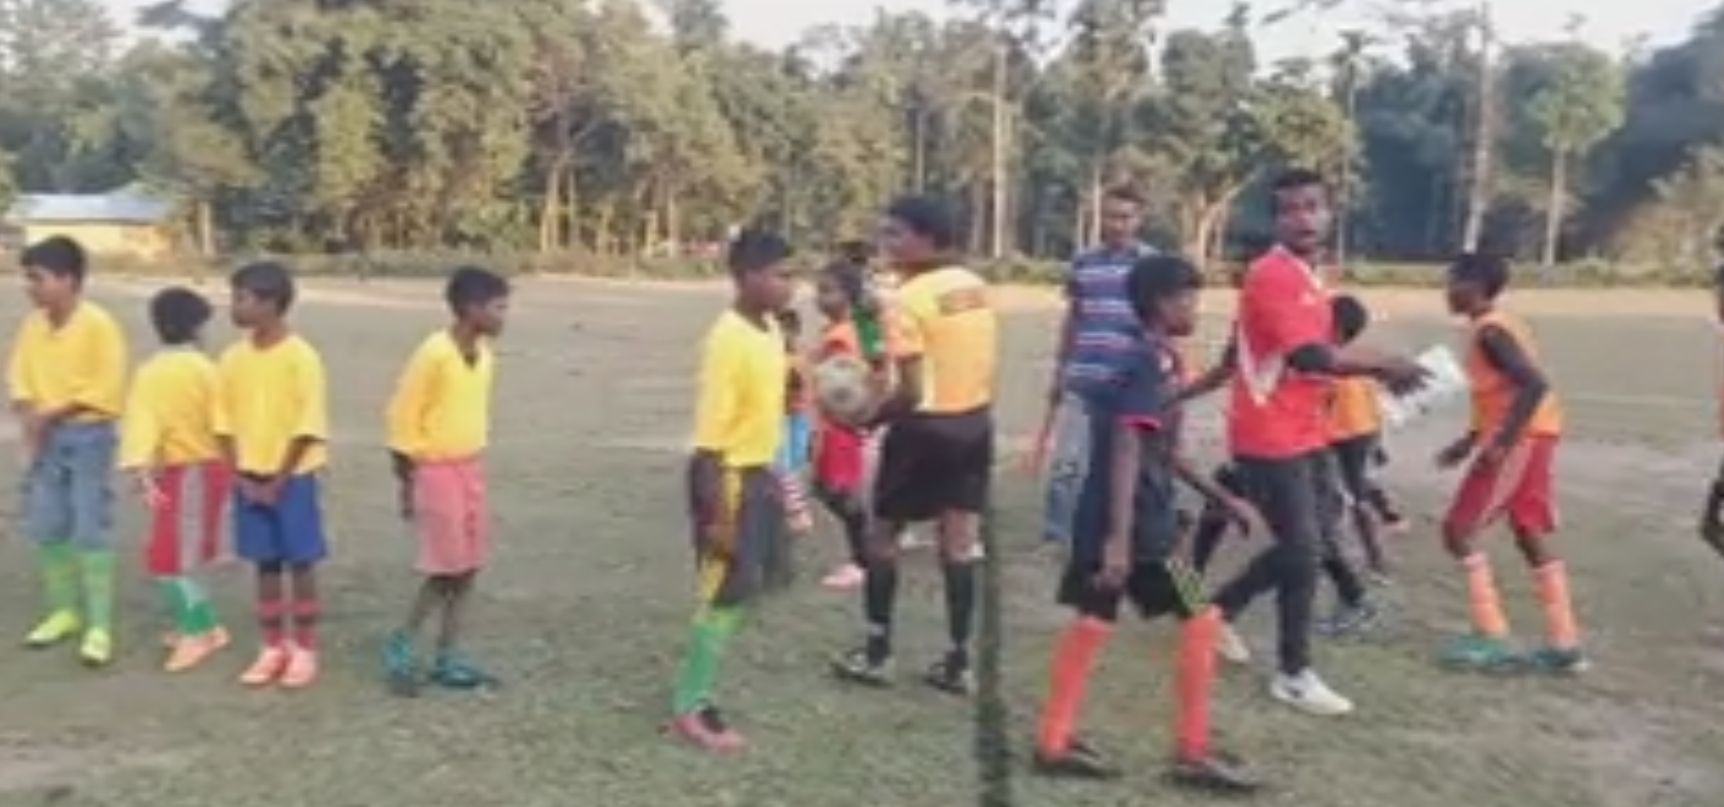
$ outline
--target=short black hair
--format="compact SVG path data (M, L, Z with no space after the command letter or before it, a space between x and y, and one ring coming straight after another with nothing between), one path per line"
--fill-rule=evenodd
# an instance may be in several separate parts
M38 269L61 278L68 278L79 284L85 279L87 272L87 254L83 247L74 239L64 236L52 236L27 247L21 254L21 262L25 267Z
M1156 254L1137 259L1126 278L1126 293L1136 315L1142 320L1151 320L1156 304L1179 294L1200 289L1203 285L1201 273L1193 263L1180 256L1168 254Z
M726 256L726 265L733 277L738 277L772 267L786 260L794 253L787 240L777 234L761 230L746 229L740 232L729 244Z
M296 298L296 285L290 271L284 264L274 261L259 261L242 266L230 276L230 287L237 292L242 290L259 299L273 304L278 314L285 315L291 308Z
M507 279L492 271L474 266L460 266L452 271L445 285L444 298L452 314L459 316L464 309L470 306L487 304L495 300L509 296L511 288Z
M1507 259L1499 255L1476 252L1467 252L1459 255L1450 263L1449 276L1452 281L1464 282L1477 285L1488 299L1495 299L1507 285L1510 278L1510 268Z
M912 233L928 240L935 249L944 251L956 249L963 238L958 220L950 206L930 196L903 196L893 201L885 210L885 215L907 227Z
M1289 168L1276 176L1271 182L1270 188L1271 192L1270 201L1272 210L1279 210L1281 194L1286 191L1310 187L1326 187L1327 183L1323 175L1317 171L1305 168Z
M148 311L151 324L162 344L172 346L187 345L195 342L212 315L212 306L202 295L186 287L175 286L163 289L151 298Z
M871 243L861 240L847 240L836 245L834 251L839 260L859 265L866 265L874 257L874 249Z
M1104 194L1106 199L1126 202L1141 207L1145 202L1143 195L1132 186L1122 184L1110 187Z
M1370 320L1370 314L1368 309L1358 297L1348 294L1339 294L1330 299L1334 331L1340 343L1344 344L1352 342L1365 330Z

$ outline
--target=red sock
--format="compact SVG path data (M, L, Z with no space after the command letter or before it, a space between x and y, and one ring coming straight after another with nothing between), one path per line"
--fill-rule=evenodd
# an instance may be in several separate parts
M260 599L257 604L257 613L264 644L269 647L281 647L285 642L285 605L282 601Z
M294 630L294 642L300 649L316 650L318 641L318 620L320 613L319 604L316 599L296 598L293 604Z
M1038 750L1045 755L1056 756L1068 750L1091 670L1112 629L1108 622L1088 616L1080 617L1066 627L1055 650L1047 699L1044 705L1038 736Z
M1210 701L1215 675L1215 647L1222 625L1220 609L1211 606L1181 625L1175 686L1177 754L1180 759L1197 759L1209 754L1210 724Z

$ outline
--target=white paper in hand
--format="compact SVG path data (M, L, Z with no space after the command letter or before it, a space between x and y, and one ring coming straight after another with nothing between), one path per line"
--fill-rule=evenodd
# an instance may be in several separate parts
M1416 357L1416 362L1431 374L1426 385L1417 391L1401 395L1384 395L1379 398L1385 423L1391 428L1399 428L1432 412L1449 405L1465 396L1468 386L1465 372L1455 355L1447 346L1437 345L1426 349Z

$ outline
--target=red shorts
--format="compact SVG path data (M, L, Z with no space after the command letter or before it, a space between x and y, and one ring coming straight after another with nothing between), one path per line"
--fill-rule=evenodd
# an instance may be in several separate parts
M432 576L455 576L480 570L486 563L490 540L485 484L481 465L477 457L463 460L415 463L412 480L413 520L419 543L417 571Z
M1518 534L1545 535L1554 532L1559 524L1553 485L1555 451L1558 440L1555 436L1539 436L1523 440L1498 463L1487 467L1475 461L1459 485L1445 519L1445 524L1451 528L1470 532L1486 528L1505 516L1511 526Z
M155 484L165 498L162 506L152 511L145 557L146 570L153 576L177 576L191 572L215 559L220 549L223 516L232 485L232 472L224 462L212 461L204 463L166 467L154 472Z
M822 424L815 440L813 471L816 484L829 491L845 494L859 492L864 474L866 436L859 431L826 424Z

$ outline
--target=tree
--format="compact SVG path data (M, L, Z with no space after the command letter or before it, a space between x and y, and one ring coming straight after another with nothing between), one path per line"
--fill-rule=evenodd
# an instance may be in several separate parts
M1545 214L1545 227L1541 256L1545 266L1556 264L1560 235L1569 206L1570 167L1574 160L1586 158L1593 148L1621 126L1625 118L1623 77L1617 64L1608 56L1583 45L1570 43L1543 48L1536 56L1548 64L1545 78L1525 103L1528 117L1537 125L1541 141L1549 156L1549 194Z

